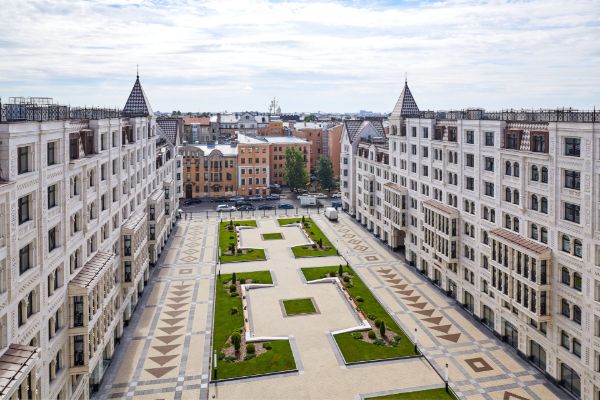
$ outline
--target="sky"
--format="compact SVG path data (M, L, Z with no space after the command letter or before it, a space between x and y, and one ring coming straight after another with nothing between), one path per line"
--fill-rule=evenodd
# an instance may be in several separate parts
M270 100L276 96L283 112L355 112L361 109L389 113L395 104L406 78L420 109L444 110L479 106L486 109L571 107L581 109L600 108L600 0L534 0L362 1L96 0L0 0L0 96L4 102L11 96L51 97L61 104L123 107L135 79L137 64L142 84L155 111L267 111Z

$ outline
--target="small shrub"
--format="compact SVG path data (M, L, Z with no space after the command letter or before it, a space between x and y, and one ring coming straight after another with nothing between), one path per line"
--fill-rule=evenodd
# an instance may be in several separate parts
M386 345L385 344L385 342L381 339L378 339L374 340L373 344L380 346Z
M373 330L369 330L368 333L368 337L373 340L376 339L376 335L374 331Z
M247 353L252 354L256 353L255 352L255 345L253 344L248 344L246 347L246 349Z
M317 244L312 244L312 248L315 249L317 249Z
M393 339L394 341L399 342L401 341L401 336L399 335L395 335Z
M244 358L245 361L249 360L256 357L256 354L246 354Z
M234 239L234 236L229 236L229 239L232 240Z
M234 308L231 308L230 312L232 316L233 315L238 314L238 308L236 307L232 307Z
M315 232L311 231L308 233L312 236L315 234L313 233Z
M228 348L232 346L233 345L229 342L227 342L224 344L224 348Z
M248 248L247 253L251 253L255 250L253 249L249 249Z
M349 283L345 285L347 289L348 288L353 288L353 285L350 283Z
M232 293L237 291L237 286L234 284L230 284L229 289L231 293L232 291Z
M223 360L225 358L225 354L221 351L219 351L217 355L218 360Z
M236 357L234 356L226 356L224 359L225 362L234 362L236 361Z
M373 314L368 314L367 317L371 320L375 321L377 318L377 316Z
M238 248L236 252L238 255L241 254L242 254L242 250Z
M343 279L344 282L346 283L350 282L350 277L348 276L344 276Z
M240 350L241 342L241 335L237 332L236 332L231 335L231 341L234 347L236 352L237 352Z
M336 275L336 273L334 272L330 272L329 275L331 277L335 277Z
M230 292L230 297L238 297L239 295L239 293L237 292L232 292L231 294Z
M360 296L356 296L355 299L357 302L362 302L365 300Z
M267 350L271 350L272 348L271 342L264 342L262 345L263 348Z
M374 322L376 327L379 328L381 325L382 321L380 319L376 319Z
M359 332L355 332L351 334L354 339L360 339L362 338L362 334Z

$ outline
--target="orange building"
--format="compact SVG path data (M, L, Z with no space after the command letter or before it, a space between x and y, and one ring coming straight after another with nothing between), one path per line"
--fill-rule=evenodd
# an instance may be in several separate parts
M340 165L341 143L341 138L343 127L342 123L341 124L329 129L328 136L328 155L331 161L333 166L334 176L339 178L340 174Z
M294 124L292 135L296 137L310 142L310 171L316 171L319 157L324 154L324 149L326 146L326 133L325 129L326 125L321 123L299 122Z
M270 159L270 145L268 142L238 133L238 142L237 146L238 150L237 156L238 160L238 195L244 196L259 195L265 195L269 194L269 184L270 173L269 169Z
M183 187L185 198L204 198L228 196L233 196L237 194L237 149L235 145L185 145L179 148L179 152L183 157Z
M300 151L304 156L306 170L310 172L311 149L310 142L293 136L280 136L278 137L265 137L264 140L270 144L270 184L277 184L281 185L286 184L285 179L286 150L289 148L294 148Z
M259 123L258 128L258 136L268 137L273 136L284 136L284 130L283 121L279 120L275 121L269 121L266 123ZM266 117L261 117L264 118Z

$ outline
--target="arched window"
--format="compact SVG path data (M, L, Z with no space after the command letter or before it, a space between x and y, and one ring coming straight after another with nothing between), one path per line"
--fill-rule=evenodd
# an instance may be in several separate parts
M572 320L578 324L581 325L581 309L579 306L575 305L573 307L573 316Z
M542 167L541 172L541 182L544 183L548 183L548 168L546 167Z
M513 165L513 174L515 177L519 177L520 175L520 166L518 162L515 162Z
M537 211L538 211L539 207L539 204L537 194L536 196L535 194L531 196L531 209Z
M489 242L489 236L487 231L483 231L483 243L487 245Z
M534 164L531 168L531 180L534 181L539 181L539 171L537 166L535 165Z
M583 290L582 289L582 278L580 273L576 272L573 275L573 288L579 291Z
M506 161L505 166L505 175L511 175L511 163L508 161Z
M562 267L561 270L561 282L566 285L570 286L570 273L568 269L566 267Z
M548 201L546 197L542 197L540 203L540 211L545 214L549 213L548 212Z
M515 189L513 192L513 203L517 205L518 205L520 201L519 198L519 191Z
M505 201L511 202L512 200L511 191L509 187L505 188Z
M543 243L547 244L548 240L548 235L547 228L543 227L540 230L540 241Z
M538 228L536 224L532 224L531 227L531 238L535 240L538 240Z
M570 307L568 301L564 299L562 299L561 302L561 311L562 315L566 316L566 317L570 318Z
M513 229L515 232L519 232L519 219L516 217L514 217L513 220Z
M582 243L580 239L575 239L574 242L574 255L577 257L582 258Z
M571 248L570 243L570 237L566 235L562 235L561 242L561 250L564 252L570 253Z
M505 228L510 229L511 229L512 224L512 220L510 216L508 215L506 215L505 218Z

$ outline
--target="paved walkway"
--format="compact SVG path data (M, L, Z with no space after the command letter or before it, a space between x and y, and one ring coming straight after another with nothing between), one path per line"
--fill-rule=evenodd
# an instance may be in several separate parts
M210 343L210 331L212 312L212 286L215 270L216 226L199 219L180 221L157 266L150 285L145 292L117 351L112 364L105 377L101 388L95 397L99 399L120 398L153 399L205 399L208 395L208 351Z
M267 261L222 264L221 273L270 270L276 287L250 290L247 295L251 325L256 336L291 336L291 342L299 372L260 378L218 383L218 399L353 399L360 393L387 393L404 387L424 389L443 386L443 382L432 367L422 358L391 361L346 367L336 349L330 332L338 329L349 328L359 324L349 304L333 284L306 284L300 269L304 267L337 265L344 262L341 256L295 259L290 248L308 242L298 227L280 227L275 218L257 218L257 229L243 229L240 234L242 246L265 249ZM313 297L320 314L284 317L279 300ZM262 240L261 233L283 233L284 240Z
M441 293L431 283L402 261L349 216L342 214L338 223L333 223L321 216L312 217L341 252L407 332L413 332L417 327L419 346L430 360L441 369L448 362L451 385L460 397L471 400L484 399L515 400L519 399L544 400L565 397L533 367L519 358L509 346L501 342L490 332L469 318L464 310L458 304Z

